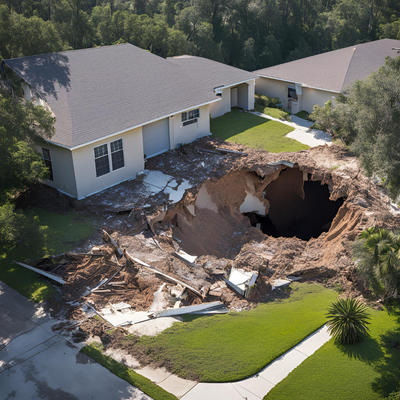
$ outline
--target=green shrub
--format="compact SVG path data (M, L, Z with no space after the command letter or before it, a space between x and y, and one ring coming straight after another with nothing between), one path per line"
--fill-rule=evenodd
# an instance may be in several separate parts
M266 107L278 108L278 104L282 103L281 102L279 97L271 97L257 93L255 95L255 104L256 104Z
M369 328L367 327L368 321L370 318L367 312L367 307L360 302L359 300L351 298L346 298L344 299L339 299L333 302L326 315L328 319L327 326L330 333L335 339L337 341L343 344L353 344L362 341L364 335L368 335Z

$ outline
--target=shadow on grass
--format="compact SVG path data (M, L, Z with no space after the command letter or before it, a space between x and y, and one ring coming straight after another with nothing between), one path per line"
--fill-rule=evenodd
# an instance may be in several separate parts
M395 329L389 330L379 337L385 349L385 355L374 365L374 369L380 376L374 380L371 384L372 389L379 394L384 397L388 396L393 391L396 389L400 380L400 324Z
M384 357L384 353L379 344L377 340L367 337L361 342L356 344L350 345L337 344L338 349L345 355L351 359L355 359L366 363L370 365L375 363Z

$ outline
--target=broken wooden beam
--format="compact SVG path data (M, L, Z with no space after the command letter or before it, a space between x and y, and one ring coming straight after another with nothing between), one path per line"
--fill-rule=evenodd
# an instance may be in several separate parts
M109 279L105 278L99 282L95 287L86 291L81 297L84 297L90 294L94 291L98 289L105 284L108 280Z
M220 152L236 154L247 156L247 153L244 152L231 150L223 148L216 148L216 150L220 151Z
M39 269L17 261L13 260L14 263L23 267L27 269L31 270L44 276L60 284L64 284L66 283L60 276L49 272L43 271Z
M202 152L206 152L215 154L220 155L222 155L222 153L218 151L210 150L206 149L202 149L198 148L197 150L201 151Z
M118 256L119 260L120 259L123 257L123 253L121 249L119 247L115 240L104 230L103 231L103 232L109 240Z
M187 288L187 289L201 297L203 297L203 296L200 291L197 290L183 282L165 274L165 273L162 272L134 257L132 257L125 249L125 254L131 262L140 264L141 265L158 274L175 283L178 283Z

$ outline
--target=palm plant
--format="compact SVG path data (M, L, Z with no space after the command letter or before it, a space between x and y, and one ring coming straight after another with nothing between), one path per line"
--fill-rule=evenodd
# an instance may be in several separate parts
M368 327L370 317L368 316L367 307L360 302L359 300L351 298L346 298L342 299L339 299L331 304L326 315L328 319L327 325L328 331L335 339L337 341L343 344L353 344L362 341L364 336L368 335L369 328Z
M363 262L360 268L365 268L370 269L369 275L374 274L378 280L382 283L385 289L385 298L392 297L397 297L398 292L400 269L400 234L396 234L388 230L371 227L362 232L359 236L359 240L363 242L360 255Z

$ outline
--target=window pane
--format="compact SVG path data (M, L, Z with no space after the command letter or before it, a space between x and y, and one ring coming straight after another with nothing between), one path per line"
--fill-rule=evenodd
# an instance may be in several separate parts
M183 112L185 113L182 113L182 122L186 121L188 119L187 114L187 112Z
M95 158L97 158L108 154L107 145L108 144L105 144L94 148Z
M45 165L49 170L49 177L48 179L52 181L54 180L53 176L52 163L50 160L44 160L45 164Z
M115 170L124 167L124 161L123 150L120 150L120 151L112 153L112 164L113 170Z
M199 118L199 109L195 109L197 110L194 110L194 118Z
M43 158L47 160L51 160L50 151L47 149L42 148Z
M110 170L108 156L106 155L95 159L96 171L96 175L97 177L101 176L110 172Z
M120 139L116 141L110 143L111 151L112 153L117 151L122 150L122 139Z

